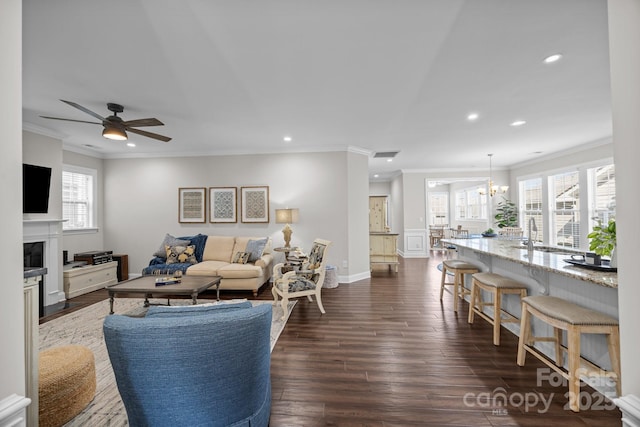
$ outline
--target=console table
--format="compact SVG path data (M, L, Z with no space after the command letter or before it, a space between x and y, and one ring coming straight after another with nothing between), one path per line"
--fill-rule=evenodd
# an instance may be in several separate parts
M94 291L117 283L117 269L118 263L114 261L104 263L71 268L63 272L63 279L65 296L68 299Z

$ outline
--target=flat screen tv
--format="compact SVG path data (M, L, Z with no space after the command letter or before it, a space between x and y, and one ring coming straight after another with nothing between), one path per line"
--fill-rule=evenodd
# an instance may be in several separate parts
M49 196L50 192L51 175L52 169L48 167L39 166L27 164L23 164L23 213L48 213Z

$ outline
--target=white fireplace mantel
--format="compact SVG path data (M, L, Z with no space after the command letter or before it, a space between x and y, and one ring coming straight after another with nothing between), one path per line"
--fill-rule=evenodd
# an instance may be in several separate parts
M60 219L25 219L23 222L23 243L44 242L44 265L47 269L47 274L44 278L44 293L43 298L45 307L65 300L65 296L63 288L62 253L62 223L66 220Z

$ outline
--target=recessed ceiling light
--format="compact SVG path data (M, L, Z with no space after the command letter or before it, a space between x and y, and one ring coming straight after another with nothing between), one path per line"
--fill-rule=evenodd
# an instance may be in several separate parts
M526 121L522 120L516 120L509 125L513 127L518 127L523 125L526 124Z
M554 54L545 58L543 62L546 64L548 64L556 62L562 58L562 55L560 54Z
M135 143L129 142L126 144L128 147L135 147L136 145Z
M387 162L392 162L393 160L394 159L391 158L387 159Z
M288 136L286 136L282 139L286 142L290 142L292 141L292 137Z
M378 178L380 176L378 174L374 174L374 178Z
M479 114L477 113L471 113L467 115L467 120L472 121L474 121L478 119L479 118Z

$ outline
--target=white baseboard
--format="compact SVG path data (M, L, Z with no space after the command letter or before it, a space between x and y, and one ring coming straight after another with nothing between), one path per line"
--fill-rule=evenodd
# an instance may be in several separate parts
M340 284L346 284L354 282L361 280L367 279L371 277L370 271L365 271L367 272L363 272L351 275L342 275L338 276L338 280Z
M1 400L0 401L0 427L21 427L26 426L26 408L31 403L31 399L15 394L13 394Z
M640 427L640 398L634 395L628 395L614 400L615 403L622 412L622 423L623 427Z

